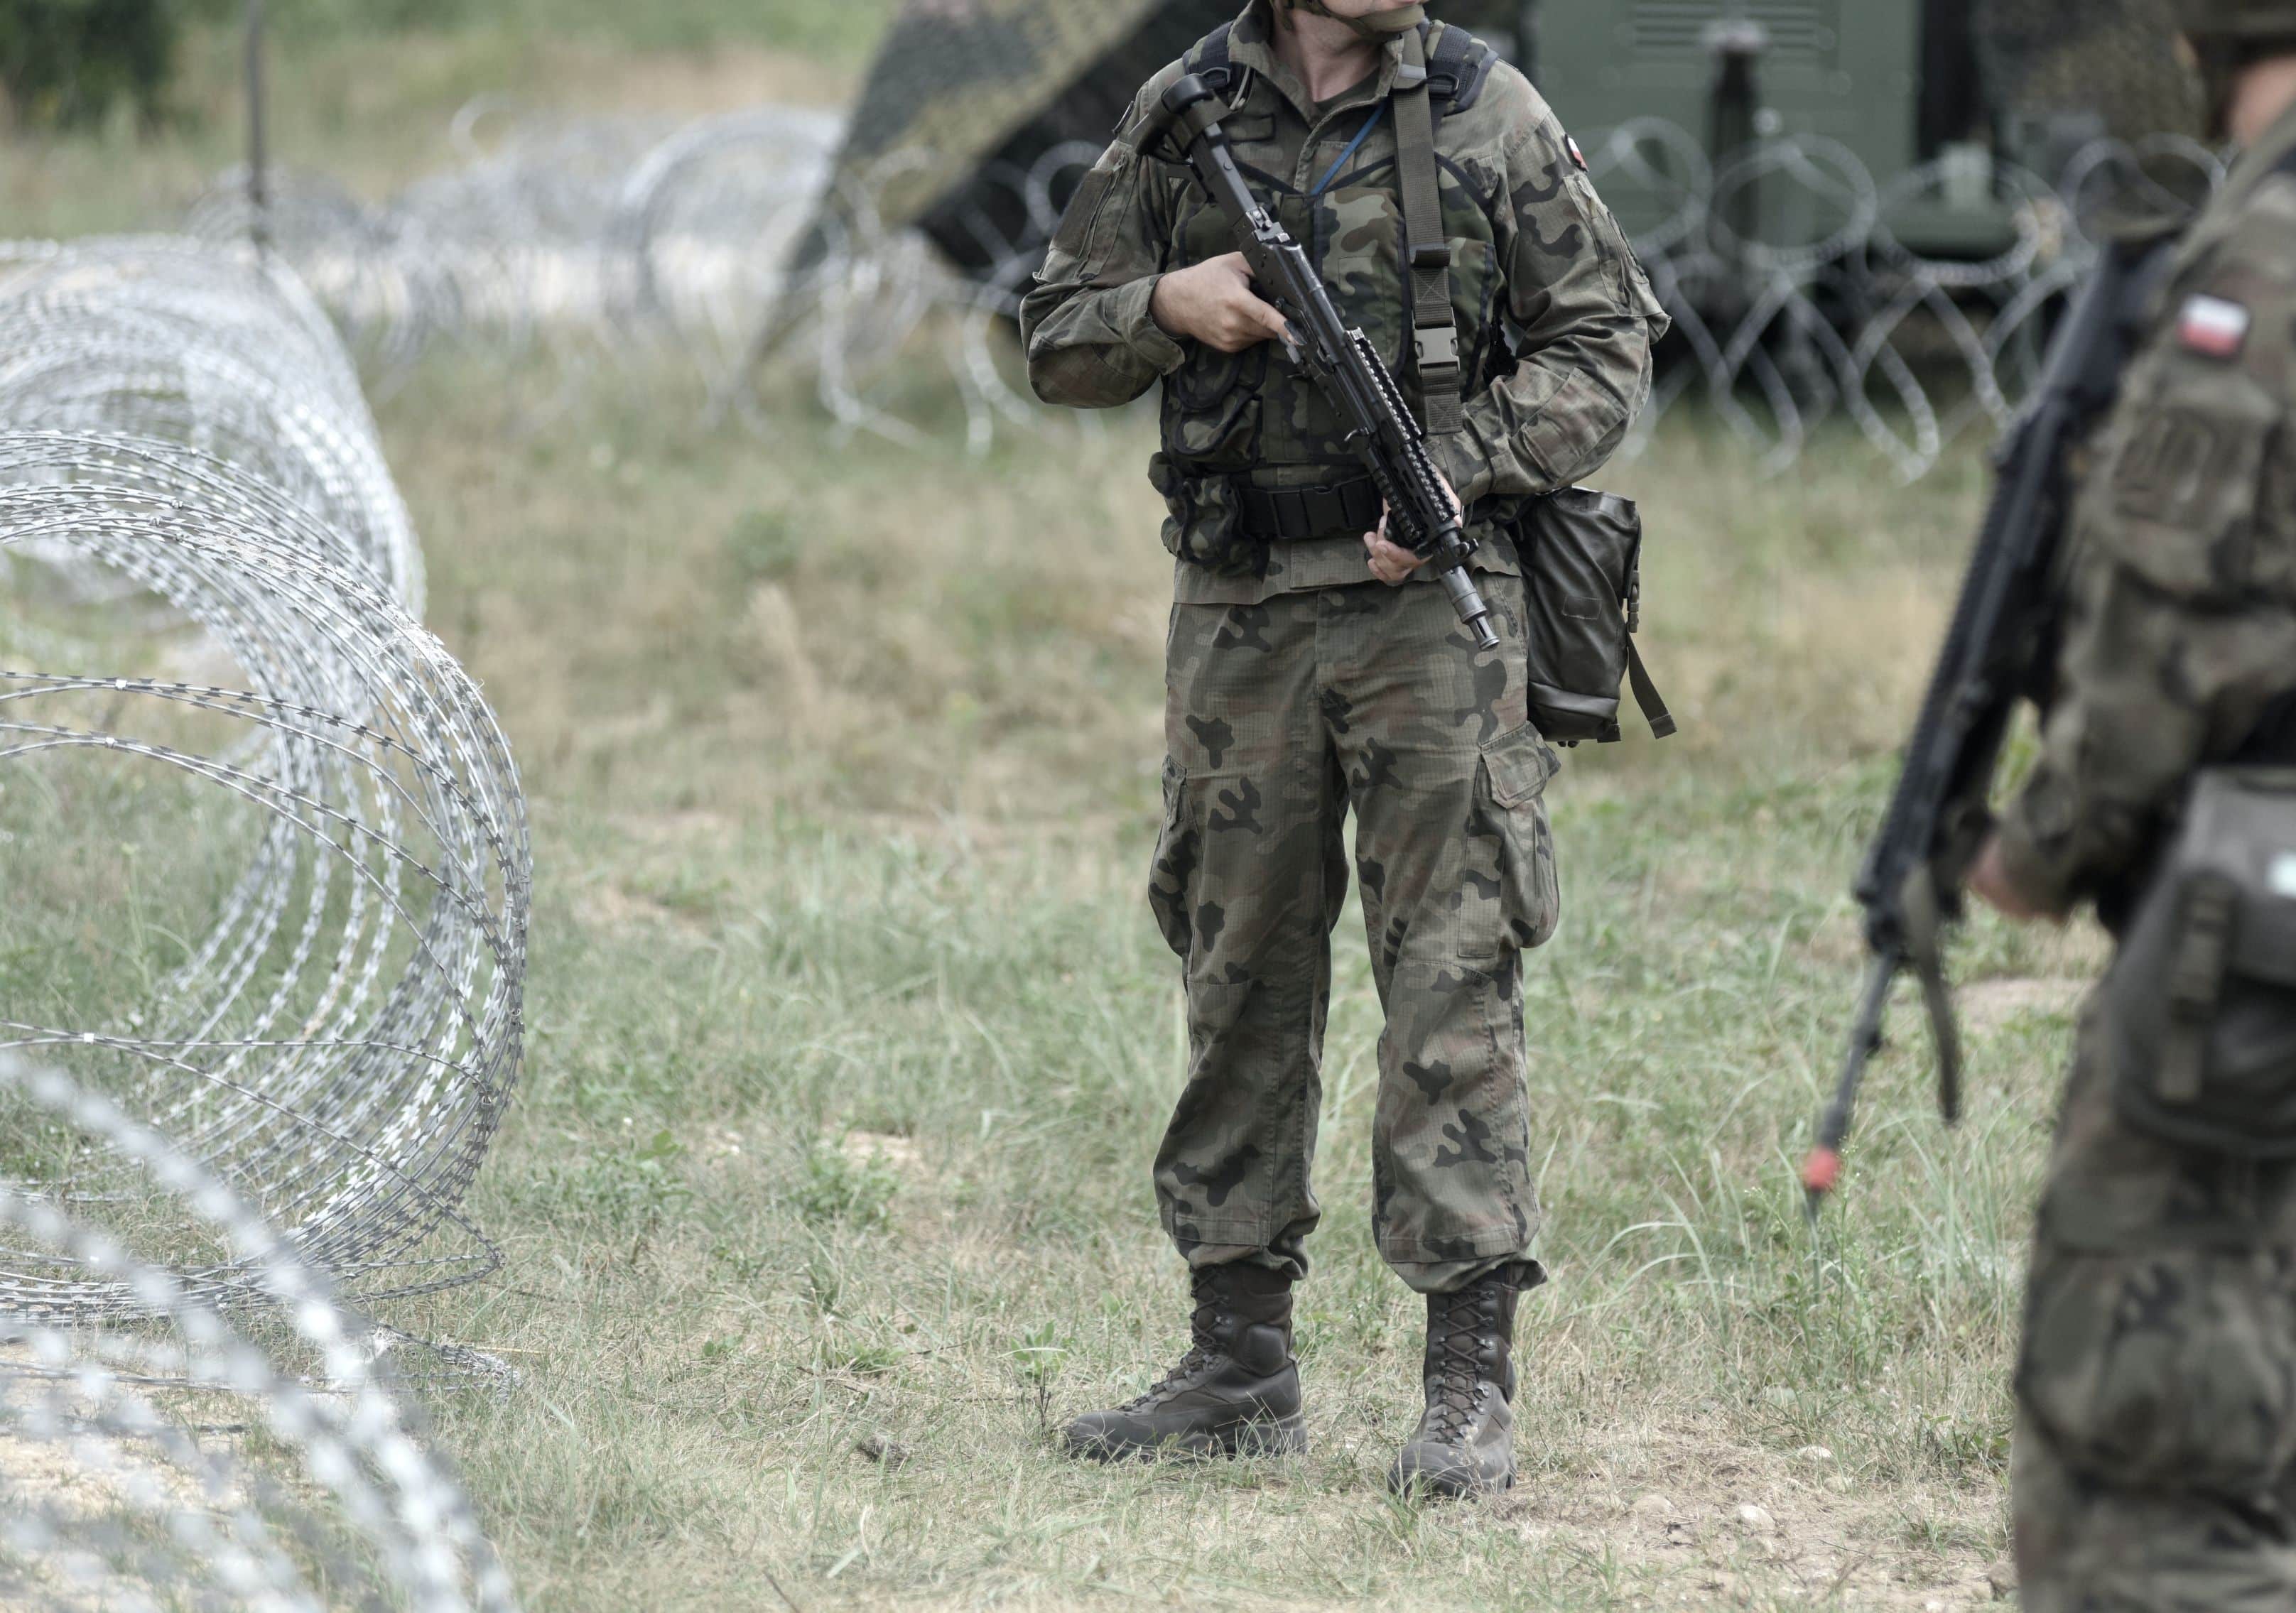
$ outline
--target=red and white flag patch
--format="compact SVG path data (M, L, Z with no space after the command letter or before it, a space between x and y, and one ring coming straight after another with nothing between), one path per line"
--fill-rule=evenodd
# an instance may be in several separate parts
M2186 349L2211 358L2230 359L2239 356L2253 322L2249 309L2237 303L2214 296L2194 295L2186 301L2177 321L2177 339Z
M1581 148L1573 137L1566 134L1564 142L1567 152L1573 162L1581 171L1587 171L1589 166Z

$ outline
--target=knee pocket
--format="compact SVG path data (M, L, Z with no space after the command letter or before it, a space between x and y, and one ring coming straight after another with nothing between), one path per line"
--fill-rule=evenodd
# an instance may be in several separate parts
M1545 788L1561 769L1560 759L1534 725L1526 723L1483 745L1479 767L1477 811L1496 840L1498 899L1507 945L1522 950L1540 946L1553 937L1561 917L1561 898L1554 839L1543 798Z
M1237 836L1256 846L1264 839L1269 807L1258 784L1248 775L1225 774L1199 777L1176 761L1168 759L1163 771L1163 819L1152 864L1149 895L1152 910L1166 942L1185 963L1211 954L1227 927L1229 904L1241 893L1234 888L1236 858L1232 847L1208 875L1206 865L1220 837Z
M1184 960L1189 956L1193 929L1193 895L1202 852L1201 828L1193 823L1186 808L1188 780L1185 769L1168 758L1162 772L1163 819L1152 857L1148 895L1151 907L1162 935L1172 950Z
M2280 1481L2296 1453L2296 1306L2284 1259L2265 1251L2075 1252L2046 1249L2037 1256L2017 1384L2026 1408L2070 1462L2125 1487L2199 1489L2233 1496L2259 1494Z

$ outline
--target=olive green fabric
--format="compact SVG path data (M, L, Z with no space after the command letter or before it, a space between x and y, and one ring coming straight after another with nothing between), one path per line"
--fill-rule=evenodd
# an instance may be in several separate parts
M1366 575L1359 534L1265 549L1248 541L1227 480L1240 475L1268 487L1316 486L1356 472L1331 405L1268 343L1230 356L1168 337L1148 311L1160 274L1235 250L1232 232L1181 165L1161 159L1152 138L1160 94L1183 70L1176 61L1142 90L1121 132L1074 198L1021 315L1030 375L1045 400L1084 408L1128 404L1161 380L1164 450L1150 471L1170 511L1164 532L1181 600L1210 603L1255 603L1291 591L1353 583ZM1443 119L1437 130L1443 212L1466 394L1463 430L1435 440L1435 461L1471 507L1470 534L1485 543L1480 566L1499 575L1516 569L1498 527L1517 499L1574 484L1609 457L1649 394L1652 346L1668 323L1638 264L1544 102L1518 71L1499 64L1472 110ZM1376 75L1321 111L1272 49L1267 7L1256 2L1236 21L1231 55L1246 78L1227 129L1263 200L1313 256L1344 315L1363 326L1418 410L1393 118L1386 115L1337 174L1332 167L1394 86L1402 48L1386 46ZM1520 332L1520 361L1502 334L1502 312Z
M2296 686L2296 447L2286 427L2296 401L2296 179L2271 171L2296 145L2296 112L2290 113L2241 162L2186 243L2156 309L2157 332L2135 363L2077 504L2062 692L2045 724L2040 760L2003 820L2005 847L2020 885L2056 908L2092 896L2117 897L2128 874L2146 863L2194 769L2231 755L2275 699ZM2236 356L2219 358L2185 345L2177 325L2195 298L2229 304L2249 322Z
M1177 604L1169 635L1164 823L1154 855L1150 902L1167 941L1182 960L1192 1053L1186 1081L1155 1165L1164 1226L1196 1266L1245 1260L1301 1274L1320 1209L1311 1185L1331 949L1350 878L1342 825L1356 815L1355 856L1374 978L1385 1011L1374 1134L1374 1232L1381 1253L1414 1289L1446 1292L1528 1253L1539 1223L1527 1108L1520 954L1553 935L1561 901L1543 792L1560 763L1525 718L1521 582L1498 577L1488 585L1501 647L1478 653L1439 588L1365 585L1283 594L1255 605Z
M1350 878L1343 827L1351 812L1373 966L1385 1014L1374 1143L1375 1237L1384 1258L1416 1290L1443 1294L1527 1257L1539 1224L1527 1109L1520 954L1553 934L1561 902L1543 793L1559 762L1527 718L1522 582L1497 527L1509 502L1570 484L1603 463L1649 395L1651 348L1666 323L1645 278L1553 118L1520 73L1496 67L1476 102L1438 129L1442 218L1467 391L1462 430L1434 441L1436 460L1467 502L1501 645L1480 652L1427 578L1390 589L1368 581L1360 533L1255 545L1239 523L1233 478L1263 487L1312 487L1360 475L1330 405L1270 343L1230 356L1168 336L1149 313L1158 276L1237 250L1226 221L1157 139L1156 108L1182 63L1152 79L1070 207L1022 314L1031 380L1046 400L1087 408L1128 404L1161 380L1163 444L1150 473L1168 501L1165 543L1178 559L1168 659L1166 815L1151 879L1151 905L1183 966L1192 1057L1153 1175L1166 1230L1197 1268L1243 1262L1301 1275L1319 1209L1311 1184L1333 930ZM1344 316L1362 326L1419 408L1391 94L1406 46L1384 46L1367 81L1318 108L1272 49L1273 14L1258 0L1234 23L1232 141L1262 196L1316 261ZM1521 357L1501 335L1503 314L1519 329Z
M2100 1003L2088 1008L2037 1225L2018 1383L2020 1435L2013 1485L2023 1604L2030 1613L2286 1609L2296 1600L2296 1172L2164 1140L2139 1131L2113 1102L2113 1085L2158 1073L2117 1069ZM2091 896L2117 921L2159 851L2196 770L2235 757L2296 675L2296 180L2275 171L2296 146L2296 112L2246 157L2182 250L2117 410L2095 446L2077 504L2062 679L2032 778L2005 810L2002 829L2012 878L2034 899L2062 908Z
M2158 1141L2130 1128L2114 1107L2102 1002L2089 1005L2055 1144L2030 1259L2012 1484L2021 1606L2029 1613L2281 1613L2296 1604L2296 1168L2231 1160Z

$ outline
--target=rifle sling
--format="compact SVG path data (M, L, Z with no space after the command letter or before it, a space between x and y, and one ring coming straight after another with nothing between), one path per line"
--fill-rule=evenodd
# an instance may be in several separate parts
M1934 864L1925 861L1915 867L1908 876L1901 904L1905 920L1906 962L1919 981L1932 1028L1939 1067L1939 1097L1941 1114L1948 1126L1957 1123L1961 1112L1962 1052L1950 986L1946 975L1943 958L1943 931L1945 920Z
M1414 29L1402 37L1403 64L1397 76L1394 96L1399 190L1405 228L1405 274L1417 372L1424 401L1425 427L1431 436L1454 435L1463 428L1463 377L1451 285L1451 255L1442 214L1435 121L1423 36Z

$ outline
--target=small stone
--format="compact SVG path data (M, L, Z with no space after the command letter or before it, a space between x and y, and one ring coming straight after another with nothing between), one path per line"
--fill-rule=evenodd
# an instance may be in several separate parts
M1791 1410L1797 1404L1798 1397L1795 1390L1788 1386L1780 1384L1768 1386L1760 1392L1759 1399L1763 1404L1778 1410Z
M1823 1487L1834 1494L1848 1494L1854 1487L1854 1482L1849 1475L1838 1472L1828 1475L1823 1481Z
M1991 1564L1986 1571L1987 1583L1995 1601L2005 1601L2013 1600L2020 1582L2013 1560L2005 1558Z
M861 1439L856 1447L858 1453L869 1461L879 1463L890 1470L896 1470L906 1462L912 1453L908 1446L894 1440L882 1433L873 1433Z
M1661 1494L1652 1493L1643 1495L1634 1502L1629 1510L1632 1516L1638 1519L1649 1522L1659 1522L1672 1517L1677 1510L1670 1499Z
M1947 1604L1940 1600L1932 1599L1923 1602L1924 1613L1948 1613Z
M1767 1534L1775 1532L1776 1526L1775 1519L1767 1509L1757 1504L1748 1503L1740 1506L1736 1511L1736 1519L1740 1526L1752 1533Z
M1796 1453L1796 1460L1809 1465L1829 1465L1834 1459L1831 1450L1820 1445L1810 1445L1800 1448Z

